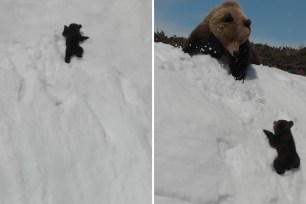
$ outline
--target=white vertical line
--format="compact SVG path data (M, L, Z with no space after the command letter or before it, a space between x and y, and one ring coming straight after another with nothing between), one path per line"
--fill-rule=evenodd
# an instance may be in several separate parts
M155 144L154 139L154 119L154 95L155 97L154 90L154 78L155 80L154 71L154 10L154 0L152 0L152 204L154 204L154 151L155 153L154 148Z

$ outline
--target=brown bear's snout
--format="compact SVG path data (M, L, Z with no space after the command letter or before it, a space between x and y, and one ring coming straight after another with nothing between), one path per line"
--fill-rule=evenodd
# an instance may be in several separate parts
M233 51L233 56L236 57L238 56L239 52L240 51Z
M239 46L240 48L239 42L234 41L234 42L229 43L226 47L226 48L230 54L234 57L237 57L239 53Z

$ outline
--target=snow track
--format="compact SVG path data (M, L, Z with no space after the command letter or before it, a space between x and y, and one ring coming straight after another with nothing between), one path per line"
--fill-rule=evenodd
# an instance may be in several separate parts
M304 135L306 131L306 114L304 106L306 97L306 78L262 66L251 66L245 82L235 81L232 76L227 74L227 67L220 62L208 56L197 56L191 57L185 54L181 50L158 42L155 46L155 143L155 181L156 203L161 204L177 203L182 204L254 204L279 203L306 204L305 172L303 165L306 161L303 157L306 152L305 148L306 142ZM276 175L271 166L277 152L269 146L262 129L272 130L273 121L279 119L293 120L295 124L292 130L296 143L298 152L301 156L301 168L295 172L288 172L283 176Z

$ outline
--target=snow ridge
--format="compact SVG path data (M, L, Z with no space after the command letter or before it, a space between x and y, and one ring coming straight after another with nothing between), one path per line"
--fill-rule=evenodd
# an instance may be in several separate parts
M155 129L155 166L156 170L155 181L156 203L161 204L180 203L197 204L237 204L252 203L256 204L277 203L296 203L301 204L306 202L305 182L303 165L305 158L301 160L302 166L298 172L288 172L283 176L277 175L273 170L271 165L276 154L275 150L270 148L262 130L267 129L272 130L273 121L280 119L293 120L295 124L292 130L297 146L298 153L303 157L306 151L303 147L306 143L304 136L306 129L304 122L306 118L304 110L306 81L304 77L294 75L275 69L254 65L250 66L245 83L234 80L232 76L227 74L227 66L209 56L198 56L190 57L179 49L160 43L155 43L155 50Z
M0 120L1 140L0 164L1 166L0 203L128 203L143 203L149 201L151 191L150 181L151 169L150 118L143 99L138 90L127 74L122 73L113 67L106 65L107 61L102 58L91 58L87 61L74 58L71 64L64 63L64 39L59 35L43 36L37 43L10 43L3 46L3 51L0 58L0 80L1 86L0 109L1 113Z
M152 197L151 176L152 150L151 119L152 114L151 107L151 72L151 2L136 0L127 1L99 0L58 0L48 1L32 0L28 1L18 0L0 1L1 32L0 37L0 169L0 204L98 204L102 203L113 204L139 204L150 203ZM73 57L70 64L64 63L65 43L62 33L65 26L71 23L77 23L83 26L81 31L91 38L82 43L84 54L82 60Z

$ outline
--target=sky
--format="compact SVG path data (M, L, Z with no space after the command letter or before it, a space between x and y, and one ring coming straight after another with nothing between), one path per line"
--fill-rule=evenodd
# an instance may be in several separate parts
M250 39L251 41L261 43L266 43L273 46L286 46L298 48L301 45L306 46L306 0L297 0L293 1L287 0L238 0L246 16L252 20L252 31ZM154 30L164 31L169 36L174 35L188 37L192 30L201 22L211 9L223 2L222 0L155 0L154 7L155 7L154 20L155 21Z

